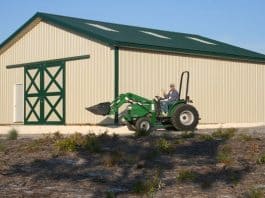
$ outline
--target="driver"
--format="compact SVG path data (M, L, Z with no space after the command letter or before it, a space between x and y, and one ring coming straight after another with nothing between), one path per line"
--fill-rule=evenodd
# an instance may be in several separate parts
M160 102L162 113L163 116L167 116L169 104L170 105L172 104L179 99L179 94L175 87L175 84L171 83L170 86L170 88L167 94L164 90L163 94L164 98L159 98L161 99Z

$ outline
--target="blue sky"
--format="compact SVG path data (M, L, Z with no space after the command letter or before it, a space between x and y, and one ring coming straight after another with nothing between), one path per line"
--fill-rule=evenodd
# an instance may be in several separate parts
M222 41L265 54L265 0L169 0L91 0L2 0L0 8L0 43L37 12L37 11L71 16L117 23L155 28L180 32L193 33L198 34Z

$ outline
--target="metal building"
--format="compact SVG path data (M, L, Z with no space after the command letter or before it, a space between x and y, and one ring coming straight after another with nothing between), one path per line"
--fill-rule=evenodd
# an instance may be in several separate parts
M185 70L189 70L191 75L190 95L200 113L201 123L250 122L265 122L265 55L257 53L214 40L197 35L180 33L94 21L42 13L38 13L0 45L0 124L22 123L27 124L93 124L98 123L105 124L113 122L113 118L99 117L86 111L85 107L106 101L112 101L119 93L128 92L133 92L152 99L163 88L167 88L170 82L178 82L180 73Z

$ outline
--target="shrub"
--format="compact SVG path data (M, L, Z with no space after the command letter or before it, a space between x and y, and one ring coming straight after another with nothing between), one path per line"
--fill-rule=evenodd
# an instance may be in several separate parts
M182 133L181 136L183 139L187 139L192 138L195 136L194 132L188 132L186 131Z
M179 170L177 177L175 178L179 181L184 182L189 181L193 181L197 178L197 174L194 172L190 170L181 170L180 172Z
M8 132L7 139L10 140L16 140L18 136L18 134L17 130L13 128L14 129L12 129Z
M265 153L263 153L257 160L257 164L261 164L259 165L264 164L265 164Z
M229 129L218 129L217 131L213 132L212 136L215 138L226 140L230 139L231 138L235 135L236 129L232 128L227 128Z
M173 151L173 147L172 143L167 140L163 138L161 138L157 141L156 146L157 148L160 152L165 153L171 153Z
M114 192L110 191L107 191L106 194L106 198L115 198L116 197Z
M145 181L144 180L140 180L134 183L133 186L133 190L135 193L142 194L152 195L153 194L158 190L160 189L162 184L160 178L160 173L158 170L154 176L150 178Z
M90 134L85 136L85 141L82 146L85 150L92 152L100 152L101 150L101 146L99 142L98 137L94 134Z
M58 147L59 151L73 152L77 150L77 145L75 141L73 139L69 138L65 138L65 139L60 140L56 142L56 146Z
M217 160L219 163L230 164L232 161L231 155L232 151L230 147L228 146L224 146L217 154Z
M213 136L206 134L202 134L204 135L200 135L199 138L200 140L205 141L214 141L214 140Z

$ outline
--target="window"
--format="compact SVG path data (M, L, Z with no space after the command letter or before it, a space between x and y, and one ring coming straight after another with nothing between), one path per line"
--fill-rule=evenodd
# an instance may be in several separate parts
M155 33L147 31L139 31L146 34L151 35L155 37L166 39L172 39L170 38L166 36L165 36Z
M186 37L186 38L196 41L206 44L211 45L218 45L216 44L211 42L201 39L194 37L188 37L190 36Z
M86 23L86 24L97 28L102 30L114 32L120 32L114 29L112 29L108 27L102 25L90 23Z

